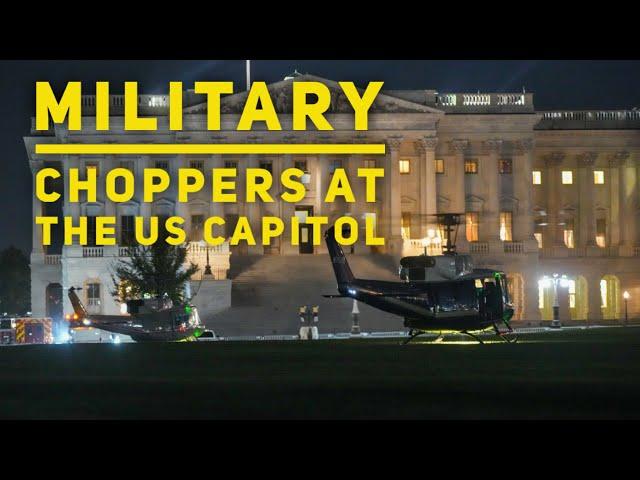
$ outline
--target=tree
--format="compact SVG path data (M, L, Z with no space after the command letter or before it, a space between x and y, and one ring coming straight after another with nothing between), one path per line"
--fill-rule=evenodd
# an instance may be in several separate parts
M5 312L9 315L23 315L30 310L30 270L29 259L22 251L17 248L10 246L0 252L0 314Z
M114 266L114 272L111 276L115 288L111 294L119 301L125 301L131 299L139 299L147 295L154 297L168 296L176 304L185 303L184 290L185 283L199 270L198 265L192 263L186 268L185 263L187 252L187 245L172 246L161 240L150 246L131 247L130 252L130 258L126 260L118 260Z

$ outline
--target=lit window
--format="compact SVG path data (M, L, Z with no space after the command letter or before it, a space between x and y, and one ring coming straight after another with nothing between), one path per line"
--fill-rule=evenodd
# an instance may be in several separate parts
M569 308L571 309L575 309L576 307L576 284L575 280L568 280L568 288L569 304Z
M436 174L443 174L445 173L444 160L442 159L436 159L435 162L435 170Z
M512 174L512 159L510 158L503 158L499 160L499 173L502 174Z
M601 278L600 282L601 304L601 308L607 308L608 304L608 287L607 280Z
M410 239L411 237L411 213L405 212L403 212L401 218L401 235L403 239Z
M472 242L478 242L478 222L479 214L476 212L467 212L465 216L466 218L466 235L467 241Z
M376 213L365 213L365 224L367 224L370 222L373 226L372 230L373 230L372 236L373 234L374 238L376 236L377 222Z
M410 161L405 159L406 160L400 160L399 163L399 170L401 174L409 174L410 172Z
M573 172L569 170L570 171L562 171L561 176L562 174L562 184L569 185L573 184Z
M543 248L543 235L541 232L537 232L533 234L537 242L539 250Z
M606 246L606 219L602 218L596 219L596 243L598 247L603 248Z
M190 161L190 168L193 169L200 170L198 171L204 172L204 161L200 160Z
M571 249L575 248L574 239L574 223L573 219L568 219L565 221L564 236L564 242L566 247Z
M532 173L533 179L533 184L536 185L541 185L542 183L542 172L538 170L534 170Z
M465 174L477 174L478 172L478 160L476 159L465 159L464 168Z
M364 159L363 162L363 168L376 168L376 163L375 159Z
M605 183L604 178L604 171L600 170L595 170L594 173L594 184L603 184Z
M512 212L500 212L500 239L503 241L512 241Z
M538 297L538 305L539 309L543 309L545 308L544 303L545 290L544 286L544 282L545 281L542 280L538 281L538 290L539 288Z

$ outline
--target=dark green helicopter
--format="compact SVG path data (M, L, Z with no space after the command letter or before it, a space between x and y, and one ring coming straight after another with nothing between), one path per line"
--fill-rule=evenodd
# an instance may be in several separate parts
M451 331L459 332L470 336L479 342L484 343L475 333L492 328L498 337L509 343L517 341L517 337L508 338L507 334L514 333L510 323L514 310L508 292L505 273L500 271L474 268L470 256L456 254L455 239L462 214L435 214L446 238L443 255L435 256L421 255L402 258L400 262L400 282L360 279L354 276L341 247L336 240L333 225L325 233L325 239L337 281L339 295L324 295L329 298L352 298L378 309L403 317L405 327L409 328L409 336L404 345L423 333ZM504 324L508 330L502 332L499 328L499 324Z
M71 287L68 291L68 295L75 313L66 315L66 319L69 323L69 328L74 329L92 327L116 334L129 335L134 342L175 341L186 341L197 338L205 331L205 327L201 324L197 310L193 305L173 305L170 299L160 298L153 298L127 301L127 311L129 315L106 315L89 313L76 294L77 288Z

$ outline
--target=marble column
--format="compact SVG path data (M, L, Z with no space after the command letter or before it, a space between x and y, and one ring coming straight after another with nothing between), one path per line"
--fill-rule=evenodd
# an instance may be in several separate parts
M420 179L419 184L420 203L419 207L420 217L420 236L424 239L427 235L427 229L436 227L437 221L433 215L437 212L437 198L435 166L435 151L437 144L437 137L426 136L415 142L417 152L422 156L419 162L420 167L419 170Z
M401 189L399 169L399 155L402 138L400 135L387 138L387 153L385 159L385 191L386 195L385 200L385 209L386 239L387 253L394 254L400 254L402 248L401 225Z
M498 157L502 150L502 139L491 139L483 142L483 148L487 155L479 165L480 175L484 183L484 189L487 193L484 200L480 224L481 233L480 240L489 242L494 245L500 241L500 191L498 161Z
M450 212L438 212L441 213L458 213L462 214L461 223L458 230L457 235L456 247L458 252L467 252L469 247L466 235L466 226L465 222L466 204L465 173L464 169L465 159L465 155L468 150L470 145L468 140L464 139L456 139L451 142L451 147L456 156L453 171L454 179L452 191L450 198Z
M594 164L597 157L597 152L584 152L578 157L579 173L579 198L580 212L579 210L580 236L579 241L581 245L591 249L596 246L595 239L595 220L594 203L595 201L593 189L594 179Z
M262 225L261 221L262 211L262 200L256 197L256 201L252 203L246 202L246 206L245 213L247 216L256 242L256 246L248 246L248 253L256 255L265 253L262 244ZM256 154L250 154L239 161L245 161L244 171L246 176L246 169L259 167L260 156ZM258 136L249 136L246 141L251 144L261 143L263 139ZM246 201L246 178L245 179L245 190L242 191L242 196Z
M547 209L547 213L548 223L546 231L548 232L544 241L546 245L554 247L565 247L562 228L561 229L559 211L561 207L560 188L561 190L561 174L560 167L565 156L563 152L553 152L545 158L548 179L546 192L548 200Z
M513 171L514 185L514 195L518 202L517 212L514 212L514 240L524 242L526 252L538 252L538 247L534 235L534 226L532 206L532 160L534 141L530 138L526 138L515 142L514 147Z
M33 194L32 205L32 254L45 254L46 247L42 245L42 225L35 225L35 218L38 217L43 216L43 206L41 201L36 196L36 176L42 168L43 164L42 160L32 160L30 163L32 174L32 190Z
M602 318L601 298L600 285L601 275L594 273L586 273L585 278L587 282L588 320L589 323L598 323Z
M72 218L72 222L73 226L79 226L80 206L84 198L86 200L86 193L80 191L79 196L80 202L70 202L69 173L69 169L72 168L80 169L80 156L65 156L63 161L64 169L64 183L65 193L64 216L68 216ZM72 241L74 245L79 245L79 237L74 234ZM83 172L79 172L81 176Z
M634 256L634 252L636 243L636 214L638 207L638 190L636 181L637 177L635 161L630 157L629 152L623 151L616 154L621 162L619 169L620 178L619 182L621 219L620 226L621 230L619 255L624 256Z

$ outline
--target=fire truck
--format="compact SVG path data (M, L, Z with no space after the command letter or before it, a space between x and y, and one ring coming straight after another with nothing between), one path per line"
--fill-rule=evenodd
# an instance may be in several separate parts
M52 326L52 318L45 318L19 317L17 318L4 318L0 320L0 344L49 344L53 343Z

